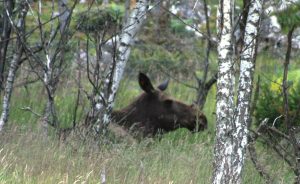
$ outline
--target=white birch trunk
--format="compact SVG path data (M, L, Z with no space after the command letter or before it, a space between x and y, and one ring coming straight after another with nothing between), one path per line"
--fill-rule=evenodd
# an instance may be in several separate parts
M59 128L58 122L54 100L55 97L56 87L58 80L57 76L61 69L55 66L55 62L62 62L64 53L63 47L60 51L59 58L55 58L58 51L53 46L50 42L51 39L49 39L49 42L45 48L46 59L46 63L43 65L46 69L44 75L43 81L47 91L47 101L44 114L41 123L42 130L45 136L48 134L48 126L49 124L56 128ZM70 11L67 6L67 0L58 0L58 4L60 16L59 18L61 39L65 39L66 36L65 33L66 26L68 26L68 20L70 15ZM51 26L51 38L55 35L54 23L52 21ZM52 1L52 18L54 13L54 1ZM60 43L64 45L64 40Z
M218 52L218 69L217 92L216 120L216 139L214 152L215 156L214 165L214 169L212 182L216 184L230 183L230 176L232 172L231 168L233 147L232 142L233 124L234 102L234 88L233 57L233 45L232 41L233 29L232 25L233 23L233 0L220 0L218 11L218 15L217 24L219 39Z
M39 12L40 16L42 13L42 0L39 0L38 4Z
M15 78L16 72L19 66L19 62L23 52L22 42L21 37L25 32L25 18L28 11L28 7L26 2L21 2L22 9L20 11L20 15L17 21L16 22L16 26L14 26L14 23L13 24L12 18L8 11L7 10L7 15L9 19L11 24L16 30L18 34L18 37L16 43L16 51L14 54L9 67L9 70L6 82L4 93L2 105L2 111L0 119L0 132L1 132L8 119L10 107L11 93L12 95L13 86Z
M250 111L251 98L253 82L253 78L255 66L256 48L260 18L262 11L262 0L253 0L250 5L250 7L245 30L244 43L242 52L240 58L240 72L238 92L237 105L235 113L236 113L234 122L235 126L234 140L233 145L234 143L233 167L233 172L232 174L234 183L241 183L241 174L244 164L246 154L246 150L248 143L247 137L248 133L248 126L251 122Z
M5 75L4 75L6 60L8 46L10 41L11 31L12 27L10 23L9 18L7 15L6 11L9 13L7 14L11 14L14 8L14 2L10 0L6 0L4 1L3 2L3 12L0 12L3 14L3 18L1 26L2 28L0 38L0 94L2 91L3 86L4 88L4 79Z
M244 164L245 155L245 151L247 144L248 123L250 123L250 106L253 78L257 38L260 16L262 10L262 6L260 0L253 0L250 6L248 18L246 25L243 50L241 54L240 74L239 83L237 105L235 108L234 103L234 85L233 64L233 45L231 41L232 39L232 10L233 8L231 0L221 0L218 15L218 24L220 39L220 43L218 47L219 59L219 63L217 89L217 107L216 111L217 123L214 166L213 183L220 184L232 184L241 183L241 175Z
M5 87L3 100L2 105L2 113L0 119L0 131L2 130L5 123L7 122L9 113L10 103L11 96L13 88L13 85L15 77L16 72L18 68L18 63L21 57L22 53L22 48L17 48L18 51L13 55L13 58L10 64L9 69L8 77L7 78Z
M120 41L120 45L118 48L117 58L116 65L113 71L112 83L111 92L108 97L107 107L105 107L109 110L104 114L103 119L103 123L106 124L110 122L109 112L113 107L116 93L118 89L127 61L128 60L131 49L132 44L135 37L139 31L141 27L141 25L145 22L148 4L148 0L141 0L136 3L136 7L134 8L132 12L129 16L125 26L123 28L121 33L119 43Z
M68 0L60 0L58 1L59 13L62 15L59 17L60 27L60 31L62 35L63 33L65 28L67 24L68 18L69 20L70 11L68 9L68 5L67 7Z

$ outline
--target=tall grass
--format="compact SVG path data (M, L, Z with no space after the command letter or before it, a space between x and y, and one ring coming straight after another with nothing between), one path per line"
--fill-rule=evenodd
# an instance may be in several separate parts
M84 142L77 138L70 139L67 143L61 143L54 135L46 138L35 128L39 118L27 111L22 110L21 107L28 106L41 113L45 103L43 99L43 91L37 83L29 94L22 88L14 90L10 123L5 132L0 137L0 183L100 183L101 175L106 177L107 183L150 183L163 184L167 183L190 184L203 184L210 183L212 172L214 134L215 88L210 92L204 111L208 117L209 127L207 131L193 134L185 129L181 129L153 139L147 139L135 144L129 144L124 141L118 141L114 144L94 146L92 142ZM261 145L258 145L260 158L266 164L278 183L291 183L293 175L282 161ZM76 91L69 88L62 88L56 100L60 119L66 127L71 118ZM136 80L124 80L121 85L116 104L117 108L124 107L141 92ZM193 90L185 87L180 84L171 82L166 92L178 99L191 103L196 94ZM250 160L247 160L243 178L246 183L264 183L263 179L258 174ZM84 113L84 109L80 109L79 118Z
M12 99L9 123L4 133L0 134L0 183L31 183L100 183L101 176L105 176L107 183L123 184L145 183L154 184L203 184L210 183L212 173L213 155L213 147L215 131L215 105L216 87L212 88L208 95L204 111L208 119L208 130L193 135L184 128L153 139L146 139L136 144L129 144L125 141L119 140L114 144L95 146L93 142L85 142L76 137L64 143L59 142L55 134L46 138L37 129L40 117L24 109L29 108L38 114L43 114L46 96L43 87L39 82L24 88L15 88ZM55 98L58 115L62 127L71 126L74 115L74 109L77 92L75 82L65 78L72 75L71 74L62 79ZM266 167L277 182L284 184L293 182L293 174L285 163L262 144L257 144L260 160ZM123 80L118 93L115 108L122 108L131 102L141 91L135 78L128 78ZM282 70L280 59L272 54L264 53L257 57L257 75L263 75L262 80L266 80L265 75L277 73ZM170 85L166 92L176 99L181 100L187 103L192 103L196 96L196 91L171 80ZM204 56L204 47L201 40L195 51L189 48L182 52L175 52L179 55L167 51L164 61L169 61L170 57L174 55L173 60L178 61L178 67L182 67L181 58L193 58L189 60L201 60ZM243 178L245 184L259 184L264 182L255 169L251 161L247 158ZM135 58L137 62L143 61L140 68L145 68L145 65L149 65L148 61L157 59L161 61L159 50L156 45L153 52L140 52L140 56ZM83 93L76 116L79 124L82 119L87 112L89 104L84 95ZM51 5L49 4L45 9L41 17L43 21L49 20ZM212 53L210 58L211 62L210 67L213 69L217 68L217 53ZM39 35L36 31L28 42L35 43ZM32 26L34 17L29 15L28 22L28 27ZM86 10L86 6L78 5L77 12ZM201 65L196 74L201 76ZM84 86L88 86L88 82L82 82ZM101 5L96 3L93 9ZM294 66L299 66L299 62L295 62ZM137 54L133 48L132 55ZM185 83L193 84L192 80ZM156 84L162 81L152 81ZM79 38L84 37L78 33ZM51 25L46 25L46 30ZM190 57L192 53L196 57ZM66 72L73 72L67 69Z
M144 140L137 144L128 144L122 143L100 146L100 149L90 149L93 147L89 143L75 142L64 144L52 138L45 140L38 132L31 130L23 131L15 127L11 127L1 136L0 151L0 183L99 183L101 174L105 176L107 183L126 183L130 184L135 183L198 183L202 184L210 183L210 179L212 172L213 135L207 132L200 134L192 134L185 130L180 130L166 135L160 138ZM279 183L291 183L293 174L288 172L287 166L273 155L265 155L265 149L261 155L271 168L272 174ZM247 160L243 178L245 183L254 184L265 183L258 174L249 160Z

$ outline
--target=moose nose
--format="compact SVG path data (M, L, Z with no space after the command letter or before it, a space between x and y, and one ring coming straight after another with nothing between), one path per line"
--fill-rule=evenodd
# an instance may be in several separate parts
M201 125L200 125L198 120L195 120L194 125L193 132L198 132L202 130L202 129Z
M207 123L206 119L196 118L194 124L194 128L193 132L197 132L205 130L207 127Z

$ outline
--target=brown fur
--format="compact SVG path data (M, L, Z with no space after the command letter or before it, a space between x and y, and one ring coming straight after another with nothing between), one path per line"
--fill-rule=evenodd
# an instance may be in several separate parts
M139 82L140 86L145 92L140 95L136 100L126 107L118 111L113 111L112 114L114 121L123 126L128 130L136 132L137 130L140 136L152 136L161 130L163 132L167 132L172 131L181 127L189 129L191 131L198 131L203 130L207 128L207 120L204 114L195 108L191 104L190 106L178 101L172 99L165 95L162 91L166 89L168 84L168 80L160 85L159 85L157 89L154 89L148 77L144 74L140 73L139 76Z

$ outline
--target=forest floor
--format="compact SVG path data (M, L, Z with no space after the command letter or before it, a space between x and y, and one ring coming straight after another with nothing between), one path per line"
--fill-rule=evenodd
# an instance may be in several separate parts
M185 129L181 129L156 138L146 139L134 144L121 140L117 140L113 143L97 145L93 142L83 141L76 136L63 143L58 140L57 136L53 135L46 138L40 131L37 124L40 118L30 112L22 110L27 106L36 111L42 108L44 103L42 99L42 89L37 87L35 92L29 92L22 88L16 88L13 97L11 116L8 126L0 137L0 183L99 183L105 175L106 183L113 183L117 184L124 183L175 184L202 184L209 183L212 175L213 159L214 133L215 86L208 97L207 104L204 109L209 121L209 128L203 132L193 134ZM263 144L258 143L257 147L259 154L259 159L271 173L272 177L279 183L285 184L293 182L293 175L287 165ZM65 86L56 99L61 122L71 122L76 91ZM116 105L119 109L129 103L140 91L135 81L124 80L121 86ZM265 183L253 166L251 160L247 158L243 177L244 183L254 184ZM176 99L184 99L188 103L194 99L194 92L187 90L178 84L171 84L168 93L174 95ZM78 114L79 119L83 117L84 107ZM127 87L133 85L132 89Z

